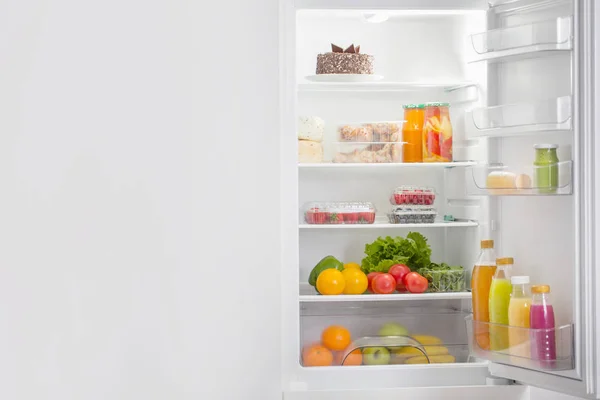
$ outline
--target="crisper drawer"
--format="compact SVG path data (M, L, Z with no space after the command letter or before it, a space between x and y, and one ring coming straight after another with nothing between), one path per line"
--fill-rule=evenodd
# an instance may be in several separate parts
M362 366L366 368L373 366L469 363L469 353L467 335L464 319L468 314L452 307L450 303L423 301L404 306L393 304L353 304L328 308L312 305L303 305L300 311L301 315L300 336L301 353L300 362L303 367L315 367L330 366L344 368L350 366Z

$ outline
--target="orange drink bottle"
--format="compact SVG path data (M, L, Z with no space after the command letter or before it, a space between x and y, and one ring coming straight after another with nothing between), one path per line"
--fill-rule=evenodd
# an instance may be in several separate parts
M473 318L474 322L474 331L475 339L479 347L484 350L490 350L489 328L487 323L489 322L489 296L492 279L496 271L496 255L494 249L494 240L481 240L481 251L477 260L474 266L471 282ZM477 321L483 322L480 325Z

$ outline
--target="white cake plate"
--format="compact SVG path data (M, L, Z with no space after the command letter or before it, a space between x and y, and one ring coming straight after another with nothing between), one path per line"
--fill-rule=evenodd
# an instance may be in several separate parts
M310 81L315 82L372 82L379 81L383 79L383 75L361 74L320 74L307 76L305 78Z

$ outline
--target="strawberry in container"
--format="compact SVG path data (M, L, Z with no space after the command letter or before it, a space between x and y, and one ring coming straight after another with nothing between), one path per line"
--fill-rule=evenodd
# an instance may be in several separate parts
M428 187L408 186L400 186L394 190L390 200L393 205L433 205L435 198L435 193L434 189Z
M373 204L369 202L311 202L304 205L304 216L306 224L373 224L375 220L375 216L376 212Z

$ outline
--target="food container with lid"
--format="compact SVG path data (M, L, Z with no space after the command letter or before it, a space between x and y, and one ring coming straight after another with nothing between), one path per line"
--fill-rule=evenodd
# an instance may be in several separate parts
M445 266L445 268L425 268L420 270L419 273L428 280L429 285L428 286L427 292L461 292L466 291L466 270L462 267L455 267Z
M333 144L334 153L332 163L398 163L402 162L402 143L381 142L371 143L347 142L337 142Z
M450 121L449 103L435 103L425 103L423 135L422 134L423 145L423 162L449 162L453 161L453 149L452 140L453 134L452 125Z
M434 204L435 198L435 193L434 188L417 186L405 186L396 187L390 199L391 204L396 205L426 205L430 206Z
M376 211L373 203L367 202L311 202L304 205L304 216L306 224L374 224Z
M421 224L434 223L437 215L436 209L430 206L420 205L407 205L405 206L395 206L388 214L389 222L393 224Z
M376 143L380 142L385 143L402 142L402 134L401 130L403 122L401 121L386 121L382 122L374 122L350 124L339 125L337 129L338 139L341 142L349 142Z

